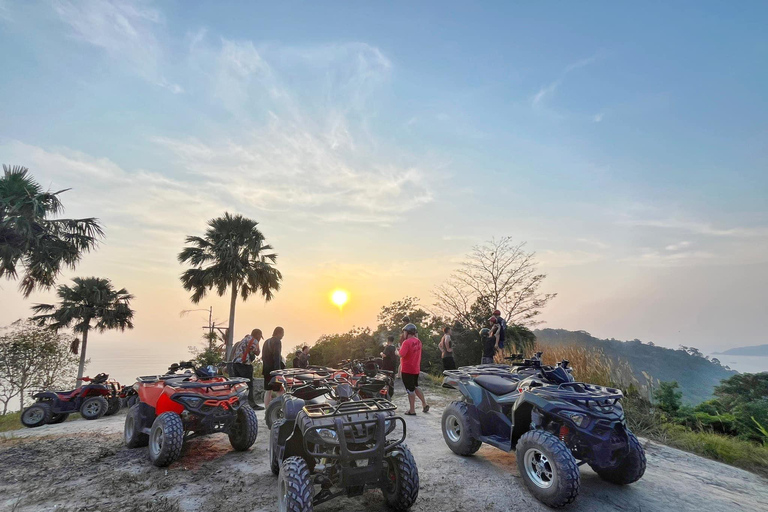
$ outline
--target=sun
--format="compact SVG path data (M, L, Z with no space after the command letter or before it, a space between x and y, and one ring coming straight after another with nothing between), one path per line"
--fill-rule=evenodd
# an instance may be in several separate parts
M338 288L337 290L333 291L331 295L331 302L340 308L341 308L348 302L349 296L347 292Z

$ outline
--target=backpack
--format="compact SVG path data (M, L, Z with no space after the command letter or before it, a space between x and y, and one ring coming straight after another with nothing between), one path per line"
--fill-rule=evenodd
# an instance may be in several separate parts
M501 317L498 317L498 322L500 330L499 335L499 348L504 348L505 336L505 332L507 327L507 323L505 319Z

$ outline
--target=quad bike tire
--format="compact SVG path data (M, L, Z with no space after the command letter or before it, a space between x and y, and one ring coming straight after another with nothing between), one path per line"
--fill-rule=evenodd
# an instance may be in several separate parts
M81 406L80 413L85 420L94 420L100 418L105 415L108 409L109 405L106 399L102 396L93 396L86 399Z
M284 418L284 412L283 403L282 397L271 400L265 411L265 421L267 425L267 428L271 430L276 421Z
M24 409L21 416L21 421L24 426L30 428L36 428L50 422L52 415L51 407L48 403L38 402Z
M616 466L609 468L603 468L590 464L590 467L604 480L619 485L625 485L633 483L639 480L644 474L646 467L646 458L644 450L641 444L637 438L631 431L627 431L628 436L629 452L621 462Z
M531 494L541 502L553 508L563 507L573 502L578 495L580 483L580 475L578 466L575 459L565 443L552 433L542 430L532 430L524 434L518 441L516 451L517 464L520 475Z
M128 448L135 448L147 446L149 441L149 436L141 431L141 417L139 407L138 405L134 405L127 413L124 428L124 439L125 443Z
M270 463L270 469L274 475L278 475L280 471L281 462L278 458L278 455L276 449L279 437L279 433L280 427L284 424L285 420L281 419L274 423L270 433L269 451L268 451Z
M110 416L115 414L119 411L120 407L120 401L119 397L115 397L108 399L108 406L104 416Z
M444 439L449 448L455 453L462 456L469 456L478 451L483 443L471 436L470 429L470 416L467 403L463 401L454 401L447 406L443 413L441 424Z
M290 512L313 512L313 495L312 497L313 486L308 466L305 460L301 457L294 456L286 459L281 466L278 478L278 509Z
M126 399L126 407L129 408L133 407L134 405L138 404L138 396L136 395L132 395L127 398Z
M156 466L161 467L165 467L169 465L179 458L183 447L184 435L184 427L180 416L173 412L164 412L155 419L152 425L149 436L149 456L152 463Z
M68 416L69 418L69 413L59 413L57 414L53 414L52 413L51 418L48 422L50 424L57 424L62 423L67 420Z
M238 451L246 451L255 443L258 433L258 422L256 413L249 405L242 405L237 412L237 417L228 434L230 442L233 448Z
M383 458L387 468L386 478L382 485L382 492L390 508L400 511L408 510L415 502L418 496L419 486L419 475L415 461L407 445L402 444L392 450Z

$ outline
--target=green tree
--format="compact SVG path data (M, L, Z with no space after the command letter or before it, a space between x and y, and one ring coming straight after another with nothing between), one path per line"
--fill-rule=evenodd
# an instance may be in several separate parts
M679 384L675 381L670 382L660 382L658 388L654 390L653 396L656 401L656 406L662 411L674 417L680 409L682 402L682 392L677 391L679 388Z
M48 289L53 286L63 267L74 268L84 253L92 250L103 233L98 221L94 218L72 219L56 219L64 208L58 196L65 191L45 192L24 167L3 165L3 175L0 179L0 276L15 280L19 274L19 265L23 267L20 289L26 298L36 289Z
M20 410L24 408L29 389L49 389L66 386L75 374L77 367L77 357L71 354L68 349L72 341L72 337L20 321L7 328L0 338L0 401L3 405L2 415L7 413L10 400L18 397Z
M99 332L116 329L122 331L133 328L132 320L134 312L130 307L130 301L134 298L124 289L115 290L110 280L96 277L73 278L74 286L61 285L57 289L57 295L60 300L58 304L36 304L32 309L38 314L31 319L40 325L46 325L53 331L72 327L75 333L82 335L82 347L80 347L80 359L77 377L78 381L82 378L86 360L86 352L89 333L93 328ZM76 339L72 346L72 353L77 353L79 344Z
M258 223L241 215L232 215L226 212L223 216L208 221L208 229L203 237L189 236L186 240L187 245L178 256L179 262L193 266L181 274L181 280L185 289L192 292L191 301L198 304L205 296L207 291L215 289L218 295L222 296L229 291L231 295L228 333L225 354L228 360L232 347L237 297L239 293L244 302L253 294L260 293L267 302L272 299L275 292L279 290L282 275L274 266L278 255L270 252L272 247L266 244L264 236L257 228Z

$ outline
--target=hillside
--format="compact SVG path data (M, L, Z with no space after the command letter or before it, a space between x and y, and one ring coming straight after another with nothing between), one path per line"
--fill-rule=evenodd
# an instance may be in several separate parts
M768 344L763 345L742 347L733 348L717 354L727 355L740 356L768 356Z
M570 331L562 329L543 329L534 331L538 342L543 345L559 345L574 344L601 349L605 355L615 361L620 359L629 363L638 382L643 385L648 384L643 372L653 377L655 381L677 381L682 389L684 403L693 405L711 398L714 388L724 379L736 373L706 359L680 350L675 350L643 343L639 340L627 341L599 339L584 331Z

